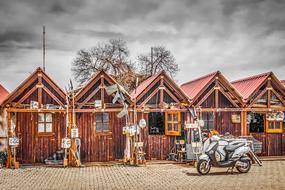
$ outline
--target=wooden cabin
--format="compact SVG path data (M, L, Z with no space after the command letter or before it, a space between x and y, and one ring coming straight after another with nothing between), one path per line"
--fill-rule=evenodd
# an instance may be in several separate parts
M1 108L6 110L7 114L8 136L13 130L19 139L19 145L17 148L17 160L21 163L28 163L45 162L43 161L61 148L61 139L66 135L65 116L65 108L64 110L66 96L63 90L40 68L38 68L5 99L1 104Z
M242 98L241 96L235 89L228 80L224 77L220 71L217 71L193 80L188 82L181 85L182 90L187 94L190 100L191 104L197 108L198 114L200 119L204 120L205 126L203 127L203 131L217 130L219 133L224 134L227 132L233 135L237 135L238 136L242 134L241 119L241 109L243 105Z
M7 118L6 120L7 114L6 116L7 112L6 113L5 109L0 107L0 152L5 152L7 149ZM0 104L9 94L8 90L6 89L0 84Z
M181 104L184 103L189 104L188 98L184 92L177 85L164 71L150 77L141 83L131 94L132 101L135 103L137 110L137 122L142 118L146 120L147 126L142 130L141 139L144 144L144 150L146 153L146 159L151 160L165 160L175 147L175 140L178 139L184 138L184 122L187 118L187 109Z
M96 162L111 161L124 158L125 139L122 128L126 125L126 117L118 118L117 114L123 109L123 105L117 102L113 104L114 95L108 95L106 92L106 88L112 85L116 85L120 86L115 80L103 71L100 71L95 74L84 86L79 89L75 96L75 100L76 124L79 129L79 134L81 141L81 160L84 162ZM126 103L131 106L130 96L123 89ZM120 87L121 91L122 87Z
M244 113L247 118L243 121L245 126L247 126L246 130L246 134L252 135L258 140L263 142L262 155L267 156L274 156L285 155L285 140L284 119L278 118L278 115L284 113L285 109L285 88L277 78L272 72L269 72L231 82L233 85L242 95L243 99L245 103Z

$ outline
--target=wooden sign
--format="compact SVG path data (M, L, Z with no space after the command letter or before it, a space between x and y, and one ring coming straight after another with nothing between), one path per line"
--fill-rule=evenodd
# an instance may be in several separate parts
M79 136L79 132L77 127L75 128L71 128L71 138L78 138Z
M63 138L62 140L61 147L64 148L70 148L71 146L71 139L69 138Z
M204 120L199 120L197 121L199 126L202 127L204 127L205 123L204 124Z
M136 147L143 147L143 142L135 142L134 145Z
M241 123L241 120L240 115L237 114L233 114L231 117L232 123Z
M284 113L282 112L272 113L270 112L266 114L266 119L269 121L283 121L284 119Z
M11 137L10 139L9 137L9 145L12 146L18 146L19 144L19 138L15 137Z
M198 126L198 124L196 123L187 123L185 126L186 130L187 129L197 128Z
M38 109L39 107L39 103L36 101L31 101L30 104L30 108L33 109Z
M95 100L94 105L95 108L102 108L102 104L101 100Z

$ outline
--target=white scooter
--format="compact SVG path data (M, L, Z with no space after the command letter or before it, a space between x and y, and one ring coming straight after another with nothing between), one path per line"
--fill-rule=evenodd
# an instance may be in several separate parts
M211 166L216 167L225 167L230 168L233 172L234 167L241 173L246 173L250 170L252 163L258 163L259 166L263 166L261 162L250 148L249 143L246 141L242 142L238 140L228 141L230 140L222 139L214 134L212 137L207 139L204 143L204 152L199 158L197 166L197 170L201 175L205 175L209 173Z

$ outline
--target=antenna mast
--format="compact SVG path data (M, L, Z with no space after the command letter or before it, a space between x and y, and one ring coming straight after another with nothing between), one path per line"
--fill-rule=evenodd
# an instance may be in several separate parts
M43 69L45 72L45 26L43 26Z

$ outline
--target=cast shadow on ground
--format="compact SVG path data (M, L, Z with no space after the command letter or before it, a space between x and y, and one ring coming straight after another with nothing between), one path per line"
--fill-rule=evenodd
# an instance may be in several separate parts
M216 176L231 175L238 175L241 173L237 172L213 172L211 173L211 172L206 175L207 176ZM186 172L185 174L188 176L203 176L198 173L194 173Z

